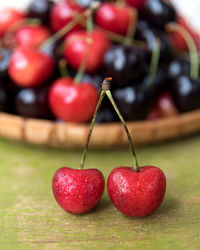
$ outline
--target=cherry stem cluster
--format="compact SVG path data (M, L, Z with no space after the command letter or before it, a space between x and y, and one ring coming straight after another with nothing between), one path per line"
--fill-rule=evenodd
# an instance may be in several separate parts
M95 1L90 5L90 7L86 9L86 10L81 13L77 15L68 23L61 29L56 33L44 42L40 47L41 50L49 44L55 42L64 36L76 25L80 23L86 18L84 17L90 16L92 12L99 8L101 2Z
M125 130L129 143L130 149L132 153L134 161L134 170L137 172L141 171L140 170L136 154L134 148L130 133L129 132L128 128L125 121L114 100L111 93L110 88L112 78L105 78L102 84L102 89L99 100L97 104L96 109L94 113L90 128L85 148L80 165L81 169L83 169L86 158L88 148L91 135L95 124L97 115L102 102L106 94L109 99L123 126Z
M75 83L80 83L81 80L85 71L85 70L88 60L91 49L92 41L93 43L92 39L93 23L92 12L91 12L87 19L87 39L86 37L87 46L85 54L78 70L75 77L74 82Z
M195 42L190 33L182 26L176 23L170 23L166 25L166 30L170 32L177 32L183 37L187 44L189 51L190 57L191 69L190 74L191 78L196 79L198 79L199 73L199 65L198 54Z

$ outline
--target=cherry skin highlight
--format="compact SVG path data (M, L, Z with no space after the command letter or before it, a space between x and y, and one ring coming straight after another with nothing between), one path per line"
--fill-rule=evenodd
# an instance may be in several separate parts
M102 174L99 170L95 169L72 169L67 167L63 167L58 169L54 175L52 183L52 188L54 196L59 205L66 211L73 214L81 214L86 213L93 209L97 204L102 196L104 191L104 178Z
M126 35L130 23L131 21L133 26L136 25L136 20L131 20L132 11L130 7L128 6L117 6L116 4L112 3L103 3L99 9L97 11L95 16L95 20L96 24L100 26L102 28L121 35Z
M139 217L143 217L151 214L159 207L163 200L165 194L166 188L166 179L164 174L161 169L153 166L145 166L140 168L140 172L136 172L130 167L118 167L113 170L108 177L107 186L108 193L112 202L117 209L122 213L129 216Z
M34 48L38 48L44 41L48 39L51 35L50 31L45 27L43 26L29 26L27 25L17 30L14 37L16 45L16 46Z
M19 11L14 9L9 8L7 9L2 9L0 12L0 38L5 34L12 25L16 24L16 23L26 17L24 15L23 13Z
M99 95L97 89L90 83L75 84L73 78L60 78L54 82L50 90L49 97L49 102L51 110L56 117L65 121L72 122L86 122L90 120L95 110L96 104L97 104Z
M102 64L104 55L110 45L110 43L103 31L98 30L94 30L91 35L91 38L90 35L86 32L88 31L80 31L74 32L68 35L66 42L64 51L64 55L67 61L72 68L77 69L79 68L87 53L88 53L88 58L85 69L86 72L93 72L99 68ZM90 44L88 43L88 39L92 39ZM89 54L88 51L88 46L90 46L89 49Z
M10 60L8 71L9 71L9 75L14 82L18 85L22 87L32 87L40 85L50 78L52 74L54 67L54 62L52 58L35 49L31 48L17 48L13 53Z

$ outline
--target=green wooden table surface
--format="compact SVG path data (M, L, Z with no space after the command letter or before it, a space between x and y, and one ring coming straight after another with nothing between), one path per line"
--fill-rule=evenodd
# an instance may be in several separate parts
M106 191L99 205L90 214L75 216L65 212L56 204L51 191L51 182L54 172L63 165L74 167L78 166L83 151L42 148L30 145L0 139L0 249L22 250L37 249L143 249L176 249L200 249L200 134L176 141L156 145L137 148L138 157L141 165L148 164L159 166L164 170L167 178L167 191L164 202L154 214L145 218L133 218L127 217L118 212L110 202ZM111 169L119 165L131 165L131 155L128 149L118 149L114 150L90 150L86 163L87 168L99 168L104 174L106 179Z

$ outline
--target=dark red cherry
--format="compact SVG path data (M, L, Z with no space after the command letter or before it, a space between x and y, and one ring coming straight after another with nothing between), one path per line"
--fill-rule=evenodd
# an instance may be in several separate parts
M182 58L176 58L170 62L168 66L168 70L167 72L169 80L172 80L182 75L188 75L189 77L190 73L190 63L189 61Z
M126 6L119 6L113 3L103 3L100 8L96 11L95 18L95 23L101 27L102 28L121 35L126 35L130 22L132 22L132 25L136 25L136 20L131 20L132 11L130 7Z
M28 16L32 18L36 18L40 20L42 24L46 24L46 26L49 22L50 16L50 11L53 5L53 1L49 0L33 0L29 6L28 11Z
M64 55L67 61L72 68L77 69L79 68L82 62L88 53L88 57L85 69L86 72L93 72L97 71L102 64L104 55L110 45L110 43L104 32L99 30L93 30L93 31L90 38L90 35L86 32L88 31L79 31L73 32L69 34L66 40L66 43L64 51ZM91 39L91 43L89 46L87 39ZM89 54L88 52L88 48L90 49Z
M143 74L145 69L145 64L143 52L131 46L118 45L114 45L109 48L105 54L104 59L104 72L105 76L110 75L112 76L113 82L113 86L123 87L124 86L131 84Z
M127 120L140 120L145 119L151 108L152 102L152 96L149 90L146 86L140 85L137 85L133 86L128 86L122 89L117 89L113 91L113 96L117 105L122 113L123 117Z
M35 89L29 88L20 90L17 95L15 99L16 110L17 114L21 115L21 116L34 118L43 119L48 119L52 117L49 106L48 101L48 95L49 87L40 87L38 88L33 88Z
M137 9L140 10L142 10L144 7L146 0L126 0L126 4L127 3L131 6L132 6Z
M165 25L170 22L175 22L176 20L176 12L173 6L173 5L166 1L160 0L146 0L145 3L144 7L142 11L142 17L154 26L160 28L164 28Z
M146 42L147 47L146 54L146 58L149 63L151 58L155 43L155 39L158 38L160 41L160 63L168 63L172 58L174 54L173 46L172 45L171 41L166 33L162 31L151 27L146 21L142 20L140 20L138 24L135 36L136 39L139 40Z
M173 98L175 103L177 107L180 112L186 112L198 109L200 108L200 81L198 80L191 79L190 76L185 75L181 75L174 79L171 85L171 89Z
M62 28L74 18L74 16L82 12L83 9L78 5L77 5L75 1L65 0L67 1L61 1L53 5L52 9L51 7L50 18L50 25L54 32L56 32ZM83 29L81 25L79 24L77 24L71 31Z
M169 91L165 91L165 92L160 93L155 100L153 106L148 115L147 119L153 120L155 119L169 117L174 116L178 114L178 111L175 105L171 94Z

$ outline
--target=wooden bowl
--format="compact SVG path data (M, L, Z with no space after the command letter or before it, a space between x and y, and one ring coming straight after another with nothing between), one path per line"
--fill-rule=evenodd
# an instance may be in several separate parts
M22 141L34 144L68 148L83 148L85 144L89 129L89 124L78 124L43 120L26 118L5 113L0 113L0 136L14 140ZM160 119L153 121L148 121L128 122L127 124L131 135L135 145L141 145L148 144L188 135L199 130L200 130L200 110L197 110L168 118ZM91 148L99 148L123 146L127 146L128 143L124 129L121 123L111 123L109 124L96 124L91 138L90 145Z

